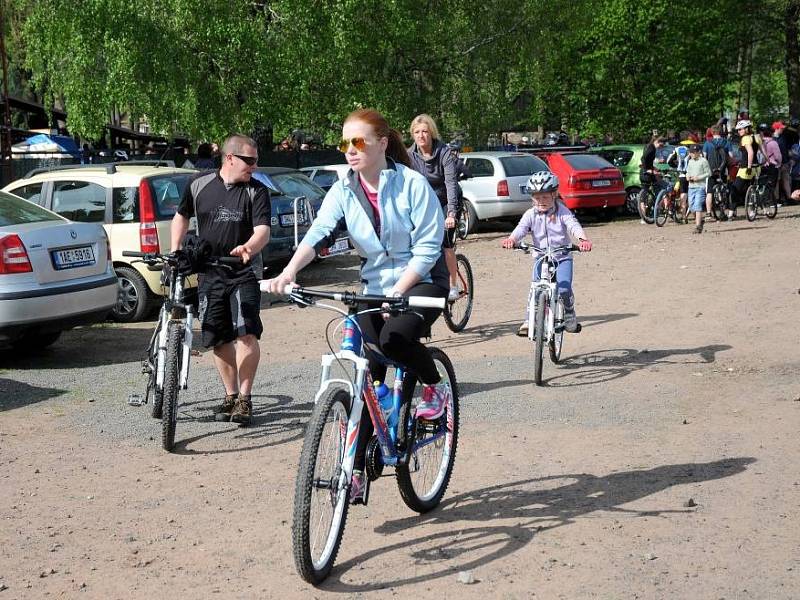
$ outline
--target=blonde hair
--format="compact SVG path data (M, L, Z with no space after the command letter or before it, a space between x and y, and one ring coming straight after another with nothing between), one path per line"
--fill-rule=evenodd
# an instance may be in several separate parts
M433 140L437 140L441 138L436 123L430 115L424 113L415 117L412 121L408 132L413 136L413 131L416 126L421 125L427 126L431 134Z

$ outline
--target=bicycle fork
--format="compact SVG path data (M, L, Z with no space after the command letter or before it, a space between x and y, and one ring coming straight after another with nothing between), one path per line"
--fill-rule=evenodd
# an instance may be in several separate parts
M194 318L191 311L187 311L187 314L183 331L181 368L179 380L180 384L180 389L187 389L188 385L188 379L189 361L192 349L192 344L193 336L192 327Z

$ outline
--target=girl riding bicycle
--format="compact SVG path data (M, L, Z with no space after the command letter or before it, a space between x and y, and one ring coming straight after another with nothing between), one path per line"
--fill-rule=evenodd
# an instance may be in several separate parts
M570 238L578 240L578 245L581 252L589 252L592 248L592 243L573 214L560 200L558 193L559 182L557 176L547 170L531 174L526 188L532 197L533 207L524 213L511 235L502 241L502 247L508 249L514 248L527 234L531 234L534 246L541 248L562 246L570 244ZM565 309L564 329L571 333L577 332L579 328L574 306L574 295L572 290L573 266L571 255L567 254L560 258L556 274L559 293L563 300ZM529 324L526 317L516 333L520 336L527 336ZM539 278L540 263L535 262L531 278L535 280ZM530 301L530 297L526 305L526 315Z
M391 129L382 114L370 109L359 109L350 114L344 122L339 148L344 154L351 169L347 177L336 182L327 194L315 219L289 263L280 275L264 284L272 293L282 293L287 285L294 285L298 272L313 260L319 251L333 241L335 231L342 226L346 227L357 252L362 257L361 274L365 293L389 296L423 296L446 298L449 290L449 275L441 249L444 230L444 217L437 198L424 176L409 167L410 161L399 132ZM425 384L421 401L416 410L417 418L433 420L442 415L450 393L448 385L438 385L441 379L430 352L419 340L441 313L441 309L427 308L395 316L371 313L358 317L364 338L375 344L386 357L408 368ZM365 405L361 423L350 496L352 503L362 503L365 487L364 465L366 445L373 433L373 427ZM369 367L374 380L384 380L387 367L371 359Z

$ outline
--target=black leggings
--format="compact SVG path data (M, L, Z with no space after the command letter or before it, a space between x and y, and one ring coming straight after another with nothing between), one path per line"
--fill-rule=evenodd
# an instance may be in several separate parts
M380 313L371 313L359 316L358 319L364 339L376 342L380 350L389 359L405 366L409 372L414 373L423 384L434 384L440 382L441 378L429 351L419 340L441 313L442 309L415 309L423 318L413 313L407 313L384 320ZM362 412L354 469L364 470L366 444L373 434L374 429L365 403ZM406 295L445 298L449 291L430 283L421 283L414 286ZM370 372L374 380L384 380L388 368L370 356Z

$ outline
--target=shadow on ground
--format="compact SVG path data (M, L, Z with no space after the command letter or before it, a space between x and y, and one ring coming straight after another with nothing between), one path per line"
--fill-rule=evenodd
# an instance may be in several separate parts
M0 378L0 412L38 403L67 393L67 390L52 388L34 386L26 383L4 378Z
M435 510L424 515L388 521L376 528L376 532L387 536L398 535L401 540L363 553L335 567L330 579L320 587L327 591L351 594L408 585L445 577L454 577L460 571L477 569L513 553L527 545L537 534L573 523L581 517L599 512L633 518L664 517L695 512L693 508L667 506L661 509L643 511L624 507L628 503L656 494L673 486L710 481L740 474L756 460L751 457L738 457L703 463L666 465L644 470L635 470L599 476L584 473L522 480L483 488L448 498ZM362 584L353 584L343 580L353 571L369 564L370 560L392 553L413 558L415 567L411 572L388 572L378 580ZM423 525L439 527L442 531L415 538L408 533Z

